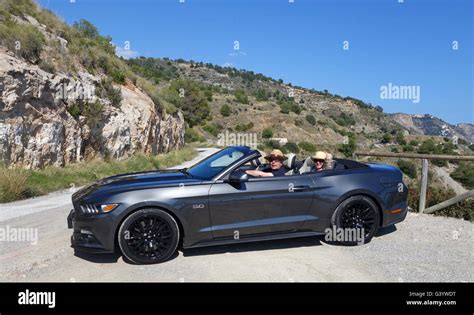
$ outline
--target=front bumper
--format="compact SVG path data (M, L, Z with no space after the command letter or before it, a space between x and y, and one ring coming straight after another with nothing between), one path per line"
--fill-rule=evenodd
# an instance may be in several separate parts
M114 242L115 236L114 222L111 216L106 214L102 214L91 216L77 216L74 209L72 209L67 218L67 222L68 228L73 229L73 233L71 237L71 244L74 249L87 252L96 253L113 253L115 250L115 246Z

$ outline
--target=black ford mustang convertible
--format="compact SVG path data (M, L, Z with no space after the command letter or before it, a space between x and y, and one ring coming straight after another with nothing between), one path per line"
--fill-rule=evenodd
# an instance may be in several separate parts
M333 159L333 168L314 173L311 158L298 162L292 154L284 163L288 173L283 177L250 177L245 171L251 169L263 169L268 166L260 163L260 152L243 146L226 147L188 169L164 170L124 174L106 178L76 192L72 197L73 209L68 217L68 227L73 228L72 245L75 249L96 252L112 252L119 250L132 262L145 264L165 261L177 250L178 244L185 248L326 234L330 231L356 229L362 231L362 244L370 241L378 229L404 220L407 212L407 188L403 182L400 170L392 166L372 163L366 164L344 159ZM361 243L353 239L336 239L346 245L355 245Z

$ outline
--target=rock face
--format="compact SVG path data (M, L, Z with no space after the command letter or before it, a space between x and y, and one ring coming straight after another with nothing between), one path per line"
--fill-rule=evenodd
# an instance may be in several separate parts
M50 165L60 166L100 156L108 156L120 159L138 152L156 154L181 147L184 143L184 120L181 113L174 115L162 115L157 111L153 102L147 95L133 85L117 86L122 92L122 105L118 108L112 106L108 100L96 97L94 91L101 78L85 73L79 73L77 77L73 78L60 74L50 74L35 66L22 61L0 49L0 162L8 166L19 166L29 168L40 168ZM104 107L98 123L90 127L86 117L82 116L75 118L69 113L68 108L77 102L96 102Z
M451 138L455 136L461 139L463 139L470 143L474 143L474 125L470 124L464 124L452 125L432 115L426 114L421 114L413 115L401 113L394 114L389 114L393 119L406 128L412 133L417 134L431 135L438 136L442 136Z

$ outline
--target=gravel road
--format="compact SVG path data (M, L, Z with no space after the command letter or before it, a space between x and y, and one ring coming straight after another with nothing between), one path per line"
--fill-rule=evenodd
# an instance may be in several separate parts
M410 213L405 221L393 227L381 230L371 243L355 247L346 247L325 243L323 237L309 237L294 239L220 246L179 251L174 258L162 264L141 266L126 263L119 254L75 254L70 246L71 231L66 227L66 217L71 207L70 198L73 191L67 190L38 198L0 205L0 231L15 228L32 228L38 230L38 243L16 242L9 240L0 240L0 281L57 281L61 282L104 281L151 281L191 282L200 281L273 281L288 282L311 281L351 281L427 282L474 281L473 224L463 220ZM204 149L194 160L179 166L186 167L216 150Z

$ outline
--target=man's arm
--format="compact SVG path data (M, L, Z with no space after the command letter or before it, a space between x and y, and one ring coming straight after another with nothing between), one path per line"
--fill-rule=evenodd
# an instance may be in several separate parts
M249 175L257 177L270 177L274 175L270 172L266 172L255 170L248 170L245 172Z

